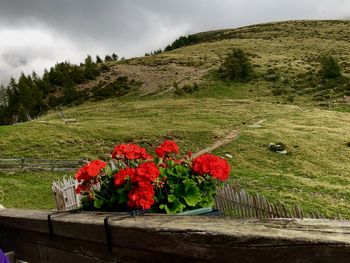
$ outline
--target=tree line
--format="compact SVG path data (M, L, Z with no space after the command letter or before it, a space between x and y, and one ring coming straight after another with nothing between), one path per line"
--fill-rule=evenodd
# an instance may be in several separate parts
M79 66L66 61L58 63L49 70L45 69L42 78L34 72L28 75L22 73L18 79L11 78L7 86L0 85L0 125L4 125L27 121L37 117L48 110L58 106L70 104L79 99L80 95L80 91L75 86L94 79L101 74L102 71L110 69L105 62L114 61L118 60L118 56L114 53L111 55L106 55L104 61L97 55L95 62L89 54Z
M145 53L145 56L150 56L159 54L163 52L170 51L183 47L200 43L201 39L196 35L188 35L186 36L181 36L172 43L168 45L163 49L165 50L159 49L152 51L154 52Z

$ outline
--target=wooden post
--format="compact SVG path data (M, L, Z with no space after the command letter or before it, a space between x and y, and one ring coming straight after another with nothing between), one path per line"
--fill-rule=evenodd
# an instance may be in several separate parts
M24 170L25 157L24 159L22 156L21 161L21 172L25 171Z

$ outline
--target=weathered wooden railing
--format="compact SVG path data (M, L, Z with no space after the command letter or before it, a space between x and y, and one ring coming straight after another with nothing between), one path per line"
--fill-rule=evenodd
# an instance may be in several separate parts
M10 209L0 210L0 247L5 251L14 251L18 259L33 263L90 262L98 263L121 262L185 262L282 262L286 263L293 262L350 262L350 222L313 219L266 219L262 220L252 219L235 219L224 217L186 216L146 215L134 216L127 213L87 213L69 212L56 214L46 211L41 211Z
M61 171L72 170L77 168L84 164L84 160L62 159L47 159L25 158L13 158L9 159L0 159L0 171L41 171L39 170L48 171Z

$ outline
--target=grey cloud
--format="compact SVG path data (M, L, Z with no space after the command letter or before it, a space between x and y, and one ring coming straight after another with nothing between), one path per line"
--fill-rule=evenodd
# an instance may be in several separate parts
M59 52L54 56L50 56L39 49L28 57L23 57L22 52L28 48L23 47L17 50L18 56L11 51L4 51L0 57L0 65L5 62L16 66L26 61L30 65L36 56L42 57L53 64L57 60L70 60L74 62L83 58L88 52L92 55L115 52L122 56L130 56L141 55L146 52L163 47L179 35L220 28L230 28L263 22L294 19L337 18L350 17L350 0L258 0L221 0L217 1L207 0L180 0L174 1L164 0L27 0L1 0L0 7L0 29L33 29L40 30L57 38L63 39L75 45L66 52ZM64 45L56 46L52 44L51 52L58 48L65 49ZM5 71L0 69L0 74ZM76 51L80 54L72 54Z
M2 54L2 58L7 65L11 67L16 68L20 66L24 66L28 64L28 58L25 56L16 54L10 52Z
M337 5L332 0L322 1L317 0L301 1L292 1L264 0L260 1L228 0L213 1L209 0L179 0L175 1L157 0L103 0L99 1L93 0L25 0L2 0L0 6L0 20L2 24L24 26L34 24L40 24L67 36L73 39L95 42L105 42L105 45L112 45L129 41L142 41L157 33L157 26L164 26L170 31L176 26L191 25L189 31L206 30L221 27L232 27L251 23L285 19L314 17L321 16L323 11L318 10L320 6L328 6L324 11L331 13ZM350 1L337 0L341 6Z

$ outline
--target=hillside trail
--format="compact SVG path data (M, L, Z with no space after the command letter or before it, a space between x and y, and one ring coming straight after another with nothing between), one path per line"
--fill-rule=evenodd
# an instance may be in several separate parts
M191 159L195 158L202 154L209 152L210 152L233 141L238 138L239 134L239 130L232 130L223 138L214 142L213 144L197 152L192 155Z
M226 134L226 136L216 141L211 145L197 152L192 155L191 159L195 158L202 154L206 153L211 152L216 149L221 147L237 139L238 139L240 131L239 129L235 129ZM262 119L252 124L247 126L249 128L260 128L262 123L266 121L266 119Z

